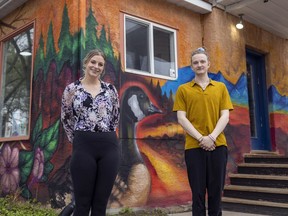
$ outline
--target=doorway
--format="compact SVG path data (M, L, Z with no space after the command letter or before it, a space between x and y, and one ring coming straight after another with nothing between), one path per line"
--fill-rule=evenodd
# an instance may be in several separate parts
M246 48L246 55L247 77L248 100L249 104L250 127L251 137L251 150L256 150L271 151L271 142L269 126L268 101L266 81L265 60L265 56L262 54Z

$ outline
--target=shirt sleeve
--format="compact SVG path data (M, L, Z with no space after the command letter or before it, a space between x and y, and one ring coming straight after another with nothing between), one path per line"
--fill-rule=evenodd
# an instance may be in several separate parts
M73 102L75 90L76 90L74 85L70 85L65 88L65 89L62 96L61 111L61 121L64 129L68 138L68 139L71 143L73 142L74 134L74 128L76 120L75 121L76 118L73 113Z
M112 112L112 124L110 125L114 125L113 131L114 129L115 131L117 127L118 127L120 119L120 109L119 96L117 91L115 87L116 86L110 85L113 87L111 88L113 93L112 96L113 109Z
M181 86L177 89L176 93L175 100L173 107L173 111L185 111L186 113L186 108L185 103L186 105L185 99L182 88L182 86Z
M229 109L227 110L232 111L234 109L233 106L232 102L231 101L229 93L225 85L226 84L222 84L224 85L224 88L222 96L221 110Z

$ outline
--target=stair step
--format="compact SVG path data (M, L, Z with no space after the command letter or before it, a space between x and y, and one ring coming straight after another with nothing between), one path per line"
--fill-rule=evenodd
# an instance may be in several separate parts
M281 155L277 152L274 152L262 150L253 150L249 153L245 153L243 154L245 158L246 157L259 157L257 156L264 157L283 157L283 155Z
M229 175L228 173L229 177L240 178L252 179L256 179L263 180L261 179L270 180L279 180L288 181L288 176L271 175L264 175L248 174L239 174L235 173L237 174L230 173Z
M252 174L275 175L283 175L287 176L288 174L288 164L274 164L268 163L270 164L264 163L240 163L242 164L238 164L237 170L238 168L238 173Z
M232 190L245 191L252 192L267 193L284 194L288 195L288 187L287 189L279 188L274 188L256 187L247 186L231 185L226 185L224 189L227 190ZM288 203L288 200L287 201Z
M252 205L263 206L279 208L287 209L287 213L288 211L288 203L281 203L273 202L258 200L252 200L244 199L234 198L222 197L222 202L236 203L241 204Z
M228 175L230 179L231 184L234 185L250 186L263 187L283 188L288 188L288 176L280 175L265 175L247 174L243 174L235 173L237 174L230 173Z
M277 216L287 216L288 208L288 204L284 203L272 202L260 200L255 200L243 199L226 197L222 197L223 209L227 210L240 211L240 212L253 213L257 212L257 214L261 214Z
M277 163L288 164L288 157L283 155L279 155L278 153L272 152L259 152L261 153L254 152L255 153L251 152L252 153L244 154L244 162L247 163Z
M273 154L253 154L249 153L248 155L247 153L242 156L245 158L287 158L287 157L283 155Z
M277 188L257 187L251 186L228 185L224 187L224 195L225 197L236 198L244 199L259 200L275 202L286 203L288 204L288 199L287 201L288 193L288 187L287 189Z
M276 168L288 168L288 164L274 164L258 163L242 163L237 165L239 166L237 167L253 167L253 168L257 167L264 168L262 167L267 168L271 168L269 167Z

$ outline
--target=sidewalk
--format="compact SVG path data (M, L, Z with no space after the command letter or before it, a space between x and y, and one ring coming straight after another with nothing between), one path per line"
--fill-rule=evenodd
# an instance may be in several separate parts
M258 214L252 214L237 212L226 211L222 211L222 216L266 216L268 215ZM192 212L186 212L182 213L176 213L168 214L168 216L192 216Z
M268 215L258 214L252 213L254 214L250 213L235 212L231 211L222 211L222 216L270 216ZM169 213L168 216L192 216L192 214L191 209L189 212L189 209L181 207L180 208L181 208L186 212L173 213ZM118 213L122 209L108 209L107 211L108 215L114 215ZM134 207L134 212L141 211L141 209L135 208ZM179 210L179 208L180 207L174 207L174 211L175 209ZM150 215L153 216L153 214ZM208 213L207 214L208 216Z

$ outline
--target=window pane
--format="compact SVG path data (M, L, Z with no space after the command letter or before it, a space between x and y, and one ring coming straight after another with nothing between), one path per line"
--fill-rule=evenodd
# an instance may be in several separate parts
M155 74L164 75L170 77L175 77L175 58L174 54L175 50L174 45L174 36L173 32L171 32L161 29L154 27L153 31L154 49L154 66Z
M30 89L32 58L31 54L33 41L33 35L34 29L29 29L3 43L3 55L1 72L2 70L1 84L0 107L0 137L22 136L26 136L28 135L30 104Z
M132 69L140 70L146 72L150 72L149 51L148 49L149 45L149 26L143 23L137 22L137 21L126 18L126 67Z

